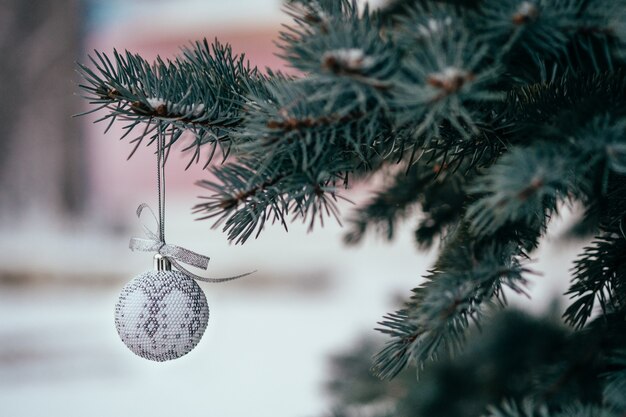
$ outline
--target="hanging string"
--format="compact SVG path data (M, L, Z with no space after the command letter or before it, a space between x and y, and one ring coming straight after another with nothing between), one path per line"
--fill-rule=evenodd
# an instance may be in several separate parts
M161 242L165 242L165 160L164 156L165 140L165 136L161 127L161 123L159 120L157 130L157 180L158 202L159 224L159 237Z
M182 263L206 270L208 267L209 257L205 256L175 245L167 244L165 240L165 140L165 133L160 122L157 122L157 180L158 202L158 220L149 205L142 203L137 210L137 216L140 217L145 208L150 212L157 223L157 229L158 235L144 225L144 230L147 238L132 237L129 243L130 250L139 251L155 252L166 257L176 269L189 277L199 281L214 283L221 283L248 276L256 271L224 278L213 278L197 275L183 267Z

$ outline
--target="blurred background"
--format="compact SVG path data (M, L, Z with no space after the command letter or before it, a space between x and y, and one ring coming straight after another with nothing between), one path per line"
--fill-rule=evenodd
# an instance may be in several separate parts
M372 329L384 314L396 308L432 262L434 253L418 252L412 240L412 223L390 243L372 237L359 247L347 248L342 243L342 228L333 221L307 235L305 225L292 224L288 234L281 227L268 227L261 237L242 246L229 245L225 236L206 222L195 222L190 209L204 191L193 184L207 175L200 164L184 170L190 155L174 152L168 164L168 240L211 256L211 276L226 276L255 269L260 272L247 279L221 285L203 285L211 310L211 319L203 340L193 352L173 362L153 363L135 356L119 341L113 322L113 310L120 288L135 275L152 267L151 255L131 253L127 248L129 236L141 233L134 212L140 202L156 205L156 182L152 149L143 148L128 162L129 142L119 141L120 125L104 135L104 125L92 123L99 114L78 118L70 116L90 108L79 96L74 62L86 62L89 51L132 50L149 59L158 56L171 57L192 40L219 38L259 67L288 70L275 54L278 30L287 19L278 0L0 0L0 14L0 288L0 416L151 416L283 417L322 416L333 407L330 355L351 349L365 335L381 343ZM551 278L534 277L534 309L541 312L566 288L569 260L582 243L546 243L536 256L542 261L532 267ZM367 185L347 193L356 203L367 198ZM353 208L343 205L344 216Z

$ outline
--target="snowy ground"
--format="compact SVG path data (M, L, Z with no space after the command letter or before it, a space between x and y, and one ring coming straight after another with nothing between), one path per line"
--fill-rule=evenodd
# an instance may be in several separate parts
M254 416L291 417L320 415L328 406L320 388L327 372L325 355L346 347L363 332L368 332L391 306L391 296L396 289L404 293L417 282L418 273L426 268L425 258L414 251L410 242L398 242L394 245L370 244L363 248L347 249L341 245L341 229L332 224L309 235L297 225L287 235L280 229L271 229L261 239L241 247L228 246L219 232L198 233L198 226L184 210L174 210L169 219L180 219L171 228L170 240L212 256L212 275L217 276L257 269L257 275L236 283L219 285L203 285L212 312L209 326L199 346L186 357L167 363L153 363L134 356L119 341L113 323L113 309L122 280L109 284L89 279L88 258L90 250L85 251L72 273L79 276L82 267L85 280L53 281L0 287L0 390L0 416L148 416L153 417L177 415L194 416L239 417ZM119 238L120 252L107 251L105 244L83 243L82 247L90 247L94 258L111 257L115 272L125 265L129 276L151 266L150 255L128 253L125 236ZM18 252L10 253L10 242L0 239L0 249L6 249L4 263L27 264ZM60 253L52 257L61 265L71 262Z
M87 256L92 250L94 258L111 257L112 271L126 268L128 276L150 267L150 256L126 252L126 236L113 241L109 256L104 243L82 244L87 248L73 273L80 274L83 267L84 280L33 282L27 285L5 285L0 288L0 417L61 416L65 417L102 416L168 417L172 415L230 417L295 417L318 416L330 407L321 388L327 373L327 355L346 348L363 333L370 332L382 315L392 309L393 294L406 295L429 265L431 256L416 253L410 240L410 229L392 245L372 240L362 247L349 249L341 245L341 229L332 223L308 236L302 227L294 226L288 235L279 229L271 229L258 240L241 247L228 246L219 232L199 232L198 225L182 208L170 211L170 219L177 219L171 230L170 241L212 255L214 277L256 268L260 272L256 276L235 283L222 285L203 285L211 308L209 327L199 346L187 356L168 363L153 363L134 356L119 341L113 323L113 306L124 280L90 281ZM558 250L549 244L537 254L543 261L533 266L551 278L534 278L539 308L543 308L565 287L569 259L580 245ZM0 239L1 265L20 265L20 252L11 252L9 243L14 239Z

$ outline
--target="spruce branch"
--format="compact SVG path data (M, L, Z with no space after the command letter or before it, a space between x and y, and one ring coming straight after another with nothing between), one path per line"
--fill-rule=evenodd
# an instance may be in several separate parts
M570 140L577 153L576 162L576 174L579 178L578 185L582 193L586 194L588 201L594 201L608 194L611 180L626 175L626 121L610 114L599 114L573 134Z
M91 103L107 109L108 113L98 121L110 120L109 128L116 119L126 122L124 137L132 133L139 125L156 120L173 131L168 146L172 145L187 131L193 134L193 144L186 149L196 148L192 160L199 160L199 148L205 144L225 146L225 156L230 146L231 134L242 122L241 114L245 95L256 85L264 83L264 77L248 65L244 56L233 55L231 48L216 41L211 45L205 40L183 50L183 56L170 60L156 59L155 63L149 63L138 55L114 51L112 59L96 50L94 57L90 57L93 67L78 65L86 83L81 85ZM139 144L146 135L145 131L134 140ZM209 155L214 155L215 147Z
M486 61L488 48L473 41L463 27L455 27L429 38L417 47L407 50L402 69L391 105L394 110L396 124L403 126L410 126L418 146L429 146L430 142L440 136L440 125L447 124L460 136L465 139L479 133L478 125L482 119L476 108L476 104L502 101L505 96L492 87L499 74L498 67Z
M574 265L572 283L567 293L574 301L567 309L563 316L569 324L581 329L594 312L594 307L597 301L603 314L626 308L626 290L621 283L626 278L626 260L623 256L626 252L626 239L622 234L606 232L595 240L591 246L586 247L583 253Z
M212 170L217 181L202 180L197 184L211 191L213 195L200 198L207 201L197 204L194 208L194 213L200 214L199 220L214 220L213 227L223 226L223 230L228 233L228 239L238 244L243 243L252 236L258 237L267 222L273 223L277 222L287 229L287 216L307 222L311 230L317 222L323 224L326 217L331 217L339 220L339 213L335 203L341 198L337 193L336 183L341 180L338 173L334 175L327 172L319 172L315 174L303 172L293 168L284 170L275 169L286 165L278 163L265 169L254 166L255 160L247 160L242 159L238 162L225 164Z
M404 49L410 50L434 37L440 37L445 33L457 27L462 26L465 13L457 7L445 2L420 2L418 1L413 4L404 3L403 12L394 17L395 22L392 26L392 35L396 42ZM393 8L391 5L388 9L383 8L382 14Z
M590 45L591 41L595 40L600 42L600 46L604 49L603 55L607 56L607 63L612 66L612 60L620 61L624 62L626 49L626 11L625 7L626 3L622 0L607 2L600 0L590 0L586 2L586 7L580 17L581 23L576 29L581 40L579 41L583 46L587 40L586 45Z
M292 162L304 171L317 168L313 166L330 157L336 160L347 160L356 158L365 163L371 161L373 152L383 154L396 151L396 139L390 139L390 126L381 108L371 103L359 103L358 97L349 94L337 102L330 102L318 90L319 85L315 81L275 79L266 84L267 96L251 96L246 104L247 112L246 122L237 133L241 145L238 149L242 154L261 153L260 157L270 158L274 155L288 155Z
M410 207L416 204L419 200L424 188L436 177L434 172L421 164L416 164L407 172L403 171L396 175L392 184L379 192L349 221L351 229L344 237L345 243L355 244L361 241L365 235L368 228L372 226L379 230L389 240L393 239L396 226L396 222L410 213Z
M400 220L413 214L417 215L418 208L421 209L423 217L420 221L416 234L417 243L424 248L431 245L435 237L444 233L444 228L455 222L463 210L465 194L461 191L466 178L460 169L456 170L442 162L428 161L424 158L409 168L408 172L401 170L395 176L389 185L376 193L373 197L365 206L360 208L349 221L350 229L344 236L345 243L355 244L361 241L368 230L372 227L390 240L394 237L397 224Z
M218 170L213 170L217 181L202 180L198 185L211 191L214 195L207 197L200 197L207 202L198 203L194 208L194 213L202 213L198 220L214 219L214 227L224 224L224 230L229 232L229 240L238 238L237 243L243 242L252 235L254 231L258 229L257 234L262 230L266 221L279 222L286 228L285 215L288 210L287 202L278 198L280 193L275 185L282 179L280 174L275 173L273 177L267 174L259 178L259 174L243 163L229 163L224 165ZM249 186L250 178L258 178L258 183Z
M394 45L390 40L383 38L378 30L382 26L375 15L368 13L367 7L361 12L354 2L343 2L342 13L322 13L320 7L309 6L300 12L293 10L294 24L281 33L280 38L281 56L296 68L303 72L318 85L317 97L327 103L327 112L336 102L341 102L344 106L353 102L362 109L366 105L388 110L389 90L393 88L392 78L399 68L400 56L394 52ZM318 20L309 18L315 9L318 9L317 15L323 16L323 24Z
M561 143L558 147L548 142L536 142L532 148L513 148L486 172L485 176L477 179L468 191L481 197L469 207L467 213L473 235L483 238L508 225L521 224L532 225L539 231L543 230L546 221L557 209L557 203L573 197L579 199L583 202L594 201L607 195L610 179L617 175L623 175L626 145L624 141L625 126L620 122L615 124L610 116L600 115L575 130L571 125L568 130L573 131L565 143ZM547 135L552 135L548 127Z
M483 0L474 17L480 37L495 45L505 45L505 48L512 48L515 44L530 54L542 54L547 55L562 54L572 35L571 28L577 27L579 23L579 14L583 5L583 0L559 0L555 1L547 0L522 1L517 0Z
M626 90L626 76L622 69L614 72L577 74L573 73L564 74L549 82L535 83L511 89L506 102L505 117L516 125L514 143L519 144L531 137L537 137L537 129L541 129L543 133L562 137L562 132L572 133L588 123L600 114L611 114L620 118L626 108L625 94ZM571 118L574 114L578 115L576 119Z
M553 147L541 145L535 148L525 149L514 149L502 157L484 176L476 181L469 191L482 197L468 207L467 214L472 234L482 238L493 234L506 225L519 223L532 226L540 233L545 227L546 219L557 210L557 202L565 198L569 189L571 189L572 173L567 156L562 157L562 152Z
M392 378L410 362L421 368L430 360L444 358L457 352L462 348L467 328L473 323L478 325L487 305L496 303L507 304L502 287L507 287L516 292L525 293L526 280L524 274L531 272L521 265L517 245L511 244L505 246L489 245L478 248L466 240L466 232L458 231L456 235L449 239L432 271L425 277L426 283L412 291L413 295L404 309L386 316L381 323L380 331L392 337L386 346L375 358L374 370L377 375L383 378Z

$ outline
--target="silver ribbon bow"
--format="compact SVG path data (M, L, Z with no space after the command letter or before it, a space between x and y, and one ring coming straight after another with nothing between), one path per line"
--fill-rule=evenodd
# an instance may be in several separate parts
M129 246L132 251L155 252L168 259L175 268L186 275L196 280L211 283L218 283L225 282L244 277L253 273L251 272L235 276L224 278L212 278L200 276L191 272L181 265L182 263L206 270L207 269L210 258L187 249L174 245L168 244L160 239L158 235L151 230L144 224L142 224L144 231L148 238L131 237ZM136 214L140 218L144 209L147 209L152 215L157 224L158 230L160 230L160 224L154 212L146 203L142 203L137 209Z

